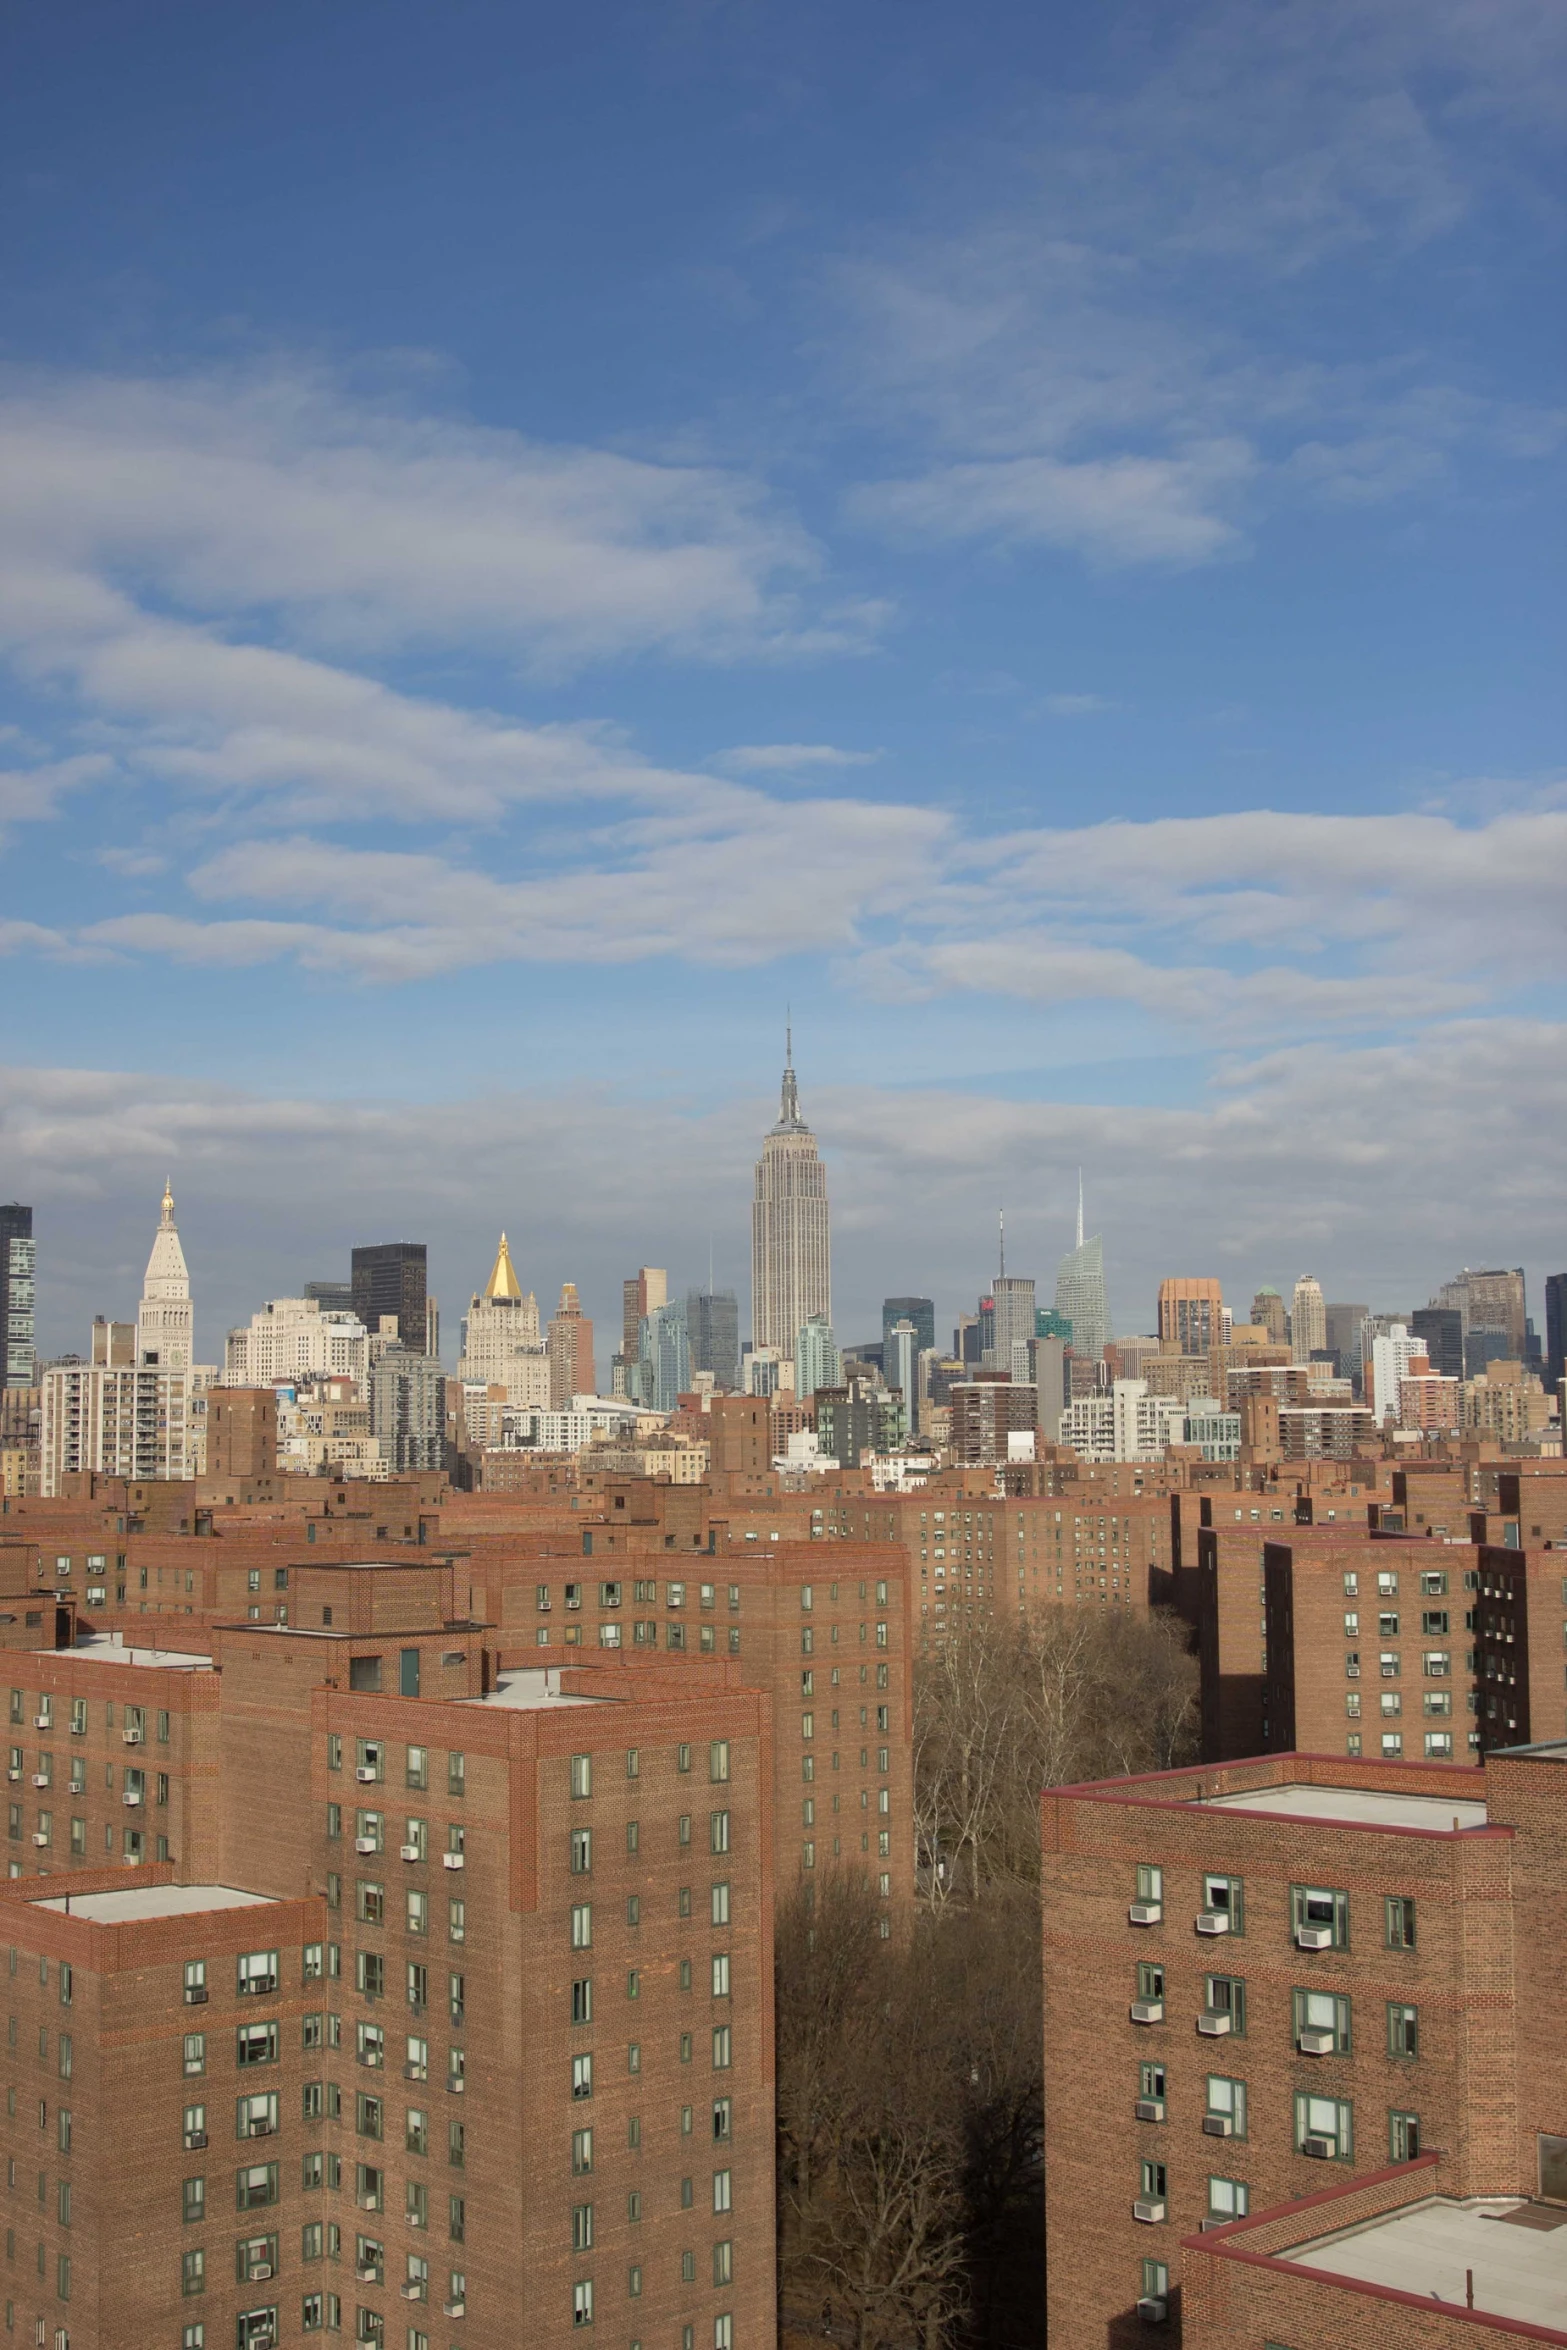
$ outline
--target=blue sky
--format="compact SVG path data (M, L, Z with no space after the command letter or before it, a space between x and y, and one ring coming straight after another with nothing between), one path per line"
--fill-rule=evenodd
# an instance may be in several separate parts
M970 1299L1004 1199L1015 1262L1048 1279L1084 1163L1120 1327L1146 1328L1160 1272L1217 1270L1238 1298L1313 1268L1334 1294L1408 1305L1464 1261L1559 1265L1566 802L1561 748L1562 150L1567 33L1542 0L1317 0L1317 5L1069 6L359 4L231 10L122 1L12 14L0 90L0 946L8 955L0 1184L39 1208L44 1343L76 1344L85 1313L126 1310L166 1165L173 1167L208 1346L228 1320L342 1262L352 1239L426 1235L448 1314L483 1273L500 1223L542 1297L573 1276L602 1318L639 1261L744 1282L747 1176L792 1003L805 1100L833 1167L839 1328L873 1327L884 1288Z

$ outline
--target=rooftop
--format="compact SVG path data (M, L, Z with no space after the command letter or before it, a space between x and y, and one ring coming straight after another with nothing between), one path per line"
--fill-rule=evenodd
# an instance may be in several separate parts
M194 1670L210 1668L213 1661L210 1653L151 1647L127 1646L121 1633L90 1634L79 1639L74 1649L58 1652L50 1648L37 1653L60 1654L118 1665Z
M1201 1799L1200 1806L1386 1829L1415 1829L1438 1832L1485 1827L1488 1816L1485 1801L1458 1797L1407 1794L1377 1789L1293 1783Z
M559 1668L511 1669L500 1674L493 1689L483 1696L454 1702L506 1707L525 1710L540 1710L561 1706L591 1705L602 1701L594 1697L563 1693Z
M213 1912L245 1907L271 1905L273 1897L215 1884L143 1886L89 1894L59 1896L41 1901L35 1906L99 1923L116 1924Z
M1294 2247L1279 2257L1330 2276L1390 2288L1465 2309L1468 2278L1472 2277L1475 2311L1562 2331L1567 2324L1567 2208L1502 2197L1465 2201L1435 2196L1361 2225Z

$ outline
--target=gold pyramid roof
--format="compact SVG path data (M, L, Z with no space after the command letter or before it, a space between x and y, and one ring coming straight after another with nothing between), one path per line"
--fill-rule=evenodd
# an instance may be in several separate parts
M523 1295L520 1283L512 1262L505 1232L500 1235L498 1254L485 1293L487 1300L504 1300L521 1303Z

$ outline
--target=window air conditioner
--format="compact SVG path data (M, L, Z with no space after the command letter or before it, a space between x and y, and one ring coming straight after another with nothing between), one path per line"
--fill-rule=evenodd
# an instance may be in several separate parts
M421 1849L417 1843L405 1843L400 1848L400 1857L405 1862L417 1862L421 1857Z
M144 1800L142 1793L138 1791L129 1790L124 1792L122 1799L124 1805L130 1807L138 1807L142 1805Z
M465 2302L461 2300L443 2302L443 2314L449 2318L461 2318L465 2316Z
M1330 2159L1336 2151L1334 2141L1327 2137L1313 2134L1304 2136L1300 2150L1303 2155L1317 2159Z
M1157 2296L1146 2296L1138 2300L1137 2307L1138 2315L1145 2323L1160 2324L1167 2322L1168 2306L1165 2298Z
M7 1776L12 1783L20 1783L24 1776L23 1770L19 1767L8 1769Z
M130 1747L144 1743L144 1731L133 1728L125 1730L122 1734L123 1743Z
M379 2281L381 2272L375 2262L362 2262L357 2266L356 2274L359 2281L364 2282Z
M1296 1942L1298 1947L1304 1950L1319 1950L1333 1947L1332 1928L1302 1925L1296 1929Z
M1206 2134L1222 2138L1231 2137L1234 2133L1234 2124L1231 2116L1213 2113L1203 2115L1202 2130Z
M1134 2109L1136 2118L1145 2122L1163 2122L1166 2117L1166 2107L1164 2097L1147 2097L1136 2100Z
M209 1996L208 1986L204 1985L186 1985L183 1996L185 2004L202 2004L207 2003Z
M1162 1921L1162 1902L1139 1902L1131 1905L1128 1914L1130 1924L1143 1927L1155 1925Z
M368 2211L380 2208L379 2194L372 2190L366 2190L357 2197L358 2207Z
M1296 2039L1299 2052L1314 2056L1321 2056L1336 2052L1336 2034L1330 2030L1308 2028L1300 2031Z
M1164 2003L1162 1999L1139 2000L1132 2003L1130 2010L1131 2020L1140 2024L1150 2024L1159 2023L1164 2020Z
M42 1832L35 1832L32 1840L36 1847L45 1848L49 1845L50 1839L48 1835Z
M52 1728L52 1720L50 1716L45 1714L41 1714L33 1718L33 1726L38 1729L45 1730Z
M186 2133L184 2137L184 2145L187 2150L200 2150L206 2147L208 2143L208 2134L203 2130L197 2130Z
M460 1852L447 1852L442 1857L444 1866L450 1870L463 1870L465 1862L465 1855Z
M1230 2012L1210 2009L1202 2012L1197 2019L1197 2032L1206 2036L1229 2036L1233 2029L1233 2018Z
M379 1848L377 1840L374 1836L360 1836L355 1839L355 1852L362 1855L374 1854Z
M1139 2198L1134 2202L1133 2209L1134 2219L1142 2223L1153 2224L1163 2222L1166 2216L1167 2206L1164 2199Z
M412 2301L424 2298L425 2286L415 2281L411 2280L404 2283L400 2289L402 2298Z
M355 1775L356 1779L359 1783L372 1784L378 1782L379 1774L374 1766L362 1765L356 1768Z
M270 2119L264 2116L257 2117L253 2116L248 2123L248 2134L253 2137L260 2137L273 2134L274 2125Z
M1196 1916L1195 1929L1200 1934L1212 1936L1229 1934L1231 1928L1231 1921L1228 1912L1213 1910L1203 1910Z
M270 2264L263 2264L250 2269L248 2281L257 2282L270 2280L274 2272Z

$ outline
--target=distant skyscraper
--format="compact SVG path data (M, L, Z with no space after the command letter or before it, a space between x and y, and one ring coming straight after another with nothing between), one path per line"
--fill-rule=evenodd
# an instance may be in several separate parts
M576 1287L569 1281L563 1284L557 1312L549 1323L546 1338L550 1369L551 1410L568 1409L573 1395L596 1393L593 1329L593 1322L582 1315Z
M752 1216L752 1300L753 1346L776 1348L782 1356L793 1358L801 1328L814 1317L831 1320L830 1220L825 1175L813 1134L800 1115L791 1036L786 1039L786 1065L782 1080L780 1117L767 1136L756 1168Z
M795 1390L797 1398L802 1400L824 1388L836 1388L842 1381L842 1358L830 1324L825 1317L811 1317L800 1327L795 1348Z
M1036 1334L1036 1285L1032 1277L1006 1276L1003 1265L992 1291L993 1322L990 1343L993 1354L993 1367L1014 1377L1022 1377L1014 1358L1014 1350L1026 1347Z
M497 1256L485 1292L473 1296L464 1323L458 1376L467 1382L505 1386L509 1403L549 1408L549 1375L535 1296L523 1292L509 1252L506 1234L501 1234Z
M642 1322L655 1310L668 1302L667 1272L662 1269L643 1266L637 1275L623 1281L622 1353L628 1363L638 1360Z
M733 1290L717 1291L689 1291L685 1303L692 1372L710 1373L718 1390L730 1393L740 1390L740 1355L738 1301Z
M373 1337L379 1334L382 1317L393 1316L401 1345L418 1354L427 1350L427 1251L425 1245L402 1242L355 1247L352 1252L352 1309Z
M1360 1333L1369 1309L1364 1303L1328 1302L1325 1307L1326 1348L1334 1355L1338 1375L1352 1378L1360 1369Z
M1325 1352L1327 1344L1325 1300L1319 1283L1312 1274L1298 1278L1293 1293L1290 1323L1292 1358L1296 1364L1307 1364L1314 1353Z
M35 1313L36 1259L32 1207L15 1202L0 1206L0 1383L10 1388L29 1388L36 1384Z
M692 1362L686 1306L682 1303L665 1303L654 1307L644 1319L639 1332L639 1401L649 1409L662 1412L676 1411L681 1394L690 1392Z
M1070 1321L1073 1329L1073 1353L1078 1360L1097 1361L1113 1334L1104 1275L1102 1239L1097 1236L1085 1240L1082 1181L1080 1173L1076 1247L1060 1261L1056 1278L1055 1311Z
M1527 1352L1527 1314L1523 1269L1466 1270L1454 1281L1444 1284L1432 1301L1433 1305L1461 1311L1465 1348L1465 1371L1470 1378L1479 1374L1487 1361L1502 1358L1522 1360Z
M161 1203L160 1222L150 1253L137 1320L137 1364L170 1372L190 1372L193 1363L192 1310L188 1272L174 1219L174 1200L167 1184Z
M927 1351L935 1347L934 1302L928 1297L903 1296L884 1298L882 1326L884 1349L896 1324L905 1319L914 1325L918 1341L917 1352Z
M919 1396L919 1335L912 1321L905 1319L893 1325L884 1342L884 1378L888 1387L900 1391L903 1399L905 1425L910 1435L917 1432L920 1419Z
M1157 1304L1157 1329L1160 1340L1175 1344L1181 1353L1188 1355L1206 1354L1223 1339L1221 1282L1215 1277L1169 1277L1161 1281Z
M1268 1328L1274 1344L1283 1345L1287 1338L1286 1311L1281 1294L1271 1286L1264 1286L1258 1290L1252 1302L1251 1317L1253 1325Z
M1567 1373L1567 1361L1563 1358L1567 1347L1567 1272L1547 1276L1545 1284L1546 1348L1546 1382L1554 1387Z
M1424 1343L1433 1374L1460 1379L1464 1378L1464 1358L1462 1316L1458 1308L1426 1307L1415 1311L1409 1318L1410 1334Z
M322 1280L308 1280L303 1286L302 1294L305 1299L315 1301L324 1313L336 1312L349 1313L354 1312L352 1283Z

